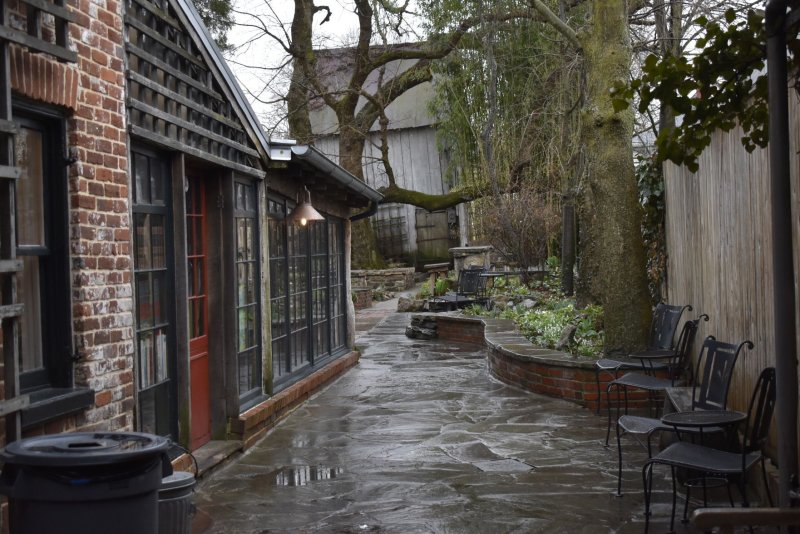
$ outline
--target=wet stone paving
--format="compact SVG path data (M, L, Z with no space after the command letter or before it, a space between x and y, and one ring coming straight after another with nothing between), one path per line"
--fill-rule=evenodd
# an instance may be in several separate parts
M192 532L247 533L416 533L643 532L644 523L640 468L645 456L629 443L625 453L624 498L615 497L617 458L615 447L603 448L606 419L576 404L515 389L489 377L484 349L474 345L406 339L404 330L411 316L394 312L356 340L363 354L360 363L285 419L255 447L202 481L194 497L198 509ZM669 524L669 494L666 473L657 483L651 532L666 532ZM678 525L677 532L689 532L689 527Z

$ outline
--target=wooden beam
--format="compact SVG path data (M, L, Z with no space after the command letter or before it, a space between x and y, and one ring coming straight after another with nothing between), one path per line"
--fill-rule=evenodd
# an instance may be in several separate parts
M177 29L183 31L183 27L181 25L175 18L171 17L167 11L160 8L154 4L146 0L134 0L134 3L150 12L163 21Z
M21 317L24 310L24 305L20 303L12 304L0 305L0 320L5 319L12 318Z
M203 128L193 123L189 122L135 99L128 99L128 106L132 108L143 112L191 131L206 138L228 146L252 157L260 158L259 153L253 149L249 147Z
M125 16L125 23L139 31L168 49L184 58L205 70L207 67L202 60L195 57L182 48L139 20L131 16Z
M44 0L22 0L23 2L40 10L41 11L48 13L67 22L74 22L75 18L73 13L66 8Z
M202 160L235 170L245 175L261 179L265 177L265 172L259 169L251 167L216 156L207 153L203 151L179 142L139 126L130 124L129 129L131 135L135 136L148 143L153 143L172 150L180 151Z
M132 54L173 76L187 84L205 93L222 102L223 97L205 84L194 79L140 48L132 43L127 43L127 50Z
M238 129L242 128L241 124L194 101L166 88L162 85L147 78L136 72L128 71L128 76L129 80L139 84L181 104L194 109L213 119L223 123L228 126Z
M2 39L16 43L22 46L33 50L51 55L65 62L77 62L77 53L68 49L48 42L20 31L4 26L0 26L0 39Z
M5 416L13 413L18 412L27 407L30 403L28 394L19 396L4 400L0 400L0 416Z
M0 165L0 179L9 179L14 180L18 179L21 175L21 171L19 167L10 166L6 165Z
M23 261L18 259L10 260L6 259L4 260L0 260L0 274L14 273L21 272L23 267Z

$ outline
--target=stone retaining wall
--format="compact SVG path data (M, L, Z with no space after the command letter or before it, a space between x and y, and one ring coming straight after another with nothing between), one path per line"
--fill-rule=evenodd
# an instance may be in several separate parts
M598 399L593 360L581 358L559 351L535 347L519 332L512 321L502 319L478 318L441 314L419 314L412 318L423 318L427 323L435 322L437 337L444 340L485 344L488 350L488 369L494 377L508 384L530 391L573 401L592 409L605 409L607 405L605 394L610 375L600 376L601 399ZM631 390L628 394L628 405L637 408L644 407L648 400L644 392ZM616 398L612 396L613 406L616 406Z
M351 270L351 281L352 287L368 287L374 289L382 288L388 291L400 291L412 288L414 285L414 267L400 268L377 270Z

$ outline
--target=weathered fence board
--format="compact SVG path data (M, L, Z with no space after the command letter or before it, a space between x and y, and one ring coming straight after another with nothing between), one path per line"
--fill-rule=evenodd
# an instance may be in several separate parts
M710 334L727 341L752 340L755 346L737 365L730 401L735 409L745 409L750 392L761 369L775 363L773 322L772 255L768 151L759 149L749 154L740 143L742 132L738 128L728 133L717 132L699 160L700 168L696 174L671 164L665 166L667 212L668 292L669 302L692 303L696 313L708 313L711 319L709 323L701 323L698 340ZM798 154L800 150L800 110L796 93L790 90L790 136L794 154L791 165L793 207L795 211L794 249L795 273L800 265L800 219L798 215Z

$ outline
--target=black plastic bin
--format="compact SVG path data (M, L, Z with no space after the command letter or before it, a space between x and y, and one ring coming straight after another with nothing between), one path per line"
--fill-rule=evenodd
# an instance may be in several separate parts
M25 439L9 444L2 456L5 463L0 480L0 493L8 495L10 529L13 534L31 534L76 532L87 533L139 534L158 532L158 492L163 478L173 472L166 454L169 440L152 434L109 432L105 433L69 433Z
M192 517L194 513L194 507L191 498L195 484L195 478L193 473L178 471L163 479L159 492L158 534L190 534Z

